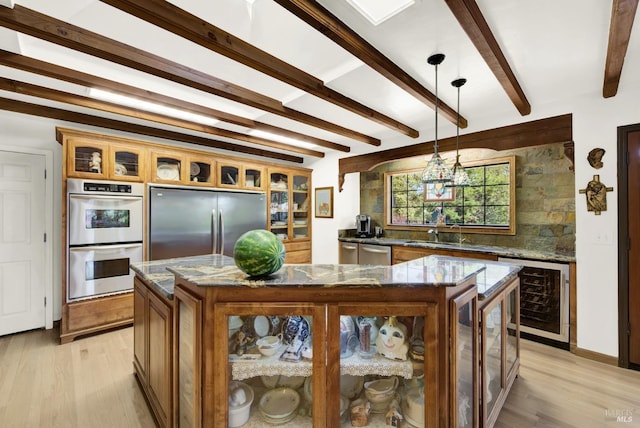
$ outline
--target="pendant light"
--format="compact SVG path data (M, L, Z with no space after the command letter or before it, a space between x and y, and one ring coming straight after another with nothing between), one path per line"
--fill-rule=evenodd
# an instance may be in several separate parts
M422 181L425 183L430 183L437 184L436 189L442 189L444 192L444 186L451 183L453 174L451 169L446 165L444 161L440 156L438 152L438 106L439 102L438 95L438 65L441 64L445 57L445 54L434 54L428 58L427 62L431 65L435 65L435 128L434 153L422 173Z
M451 82L452 86L457 87L457 114L456 131L457 129L456 138L456 161L453 167L452 187L453 186L461 187L470 185L470 179L466 171L460 162L459 147L460 101L460 87L464 85L467 80L462 77Z

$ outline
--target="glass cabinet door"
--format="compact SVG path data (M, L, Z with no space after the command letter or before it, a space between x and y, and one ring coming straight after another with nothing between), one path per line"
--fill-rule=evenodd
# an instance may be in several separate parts
M114 144L112 143L110 147L110 154L111 158L109 176L119 180L124 180L139 181L143 180L144 175L143 166L143 150L124 145Z
M507 378L510 378L515 375L518 369L519 359L519 331L518 327L519 313L519 288L517 284L509 290L506 291L506 319L507 323L506 328L506 366Z
M194 185L202 185L213 186L215 183L215 175L214 166L215 162L211 158L205 157L189 156L187 160L189 169L189 184Z
M339 363L339 379L328 378L329 387L327 401L329 425L346 427L359 426L379 427L428 426L425 418L431 418L435 409L425 408L427 402L436 403L435 398L431 396L435 391L425 384L426 362L438 360L434 355L425 355L425 326L428 312L426 305L407 304L402 306L374 304L364 305L343 306L339 309L330 307L329 314L329 362L334 355Z
M244 186L246 189L253 190L264 189L263 182L264 168L258 166L248 165L244 165Z
M461 428L473 427L478 426L478 410L477 399L478 383L477 370L478 366L477 347L478 324L477 319L477 293L475 288L452 300L452 342L455 359L451 371L452 377L451 381L452 391L451 401L452 405L451 414L452 421L451 426Z
M492 413L501 394L504 388L503 369L503 359L502 355L503 343L502 328L504 304L503 299L496 298L493 302L488 305L482 312L483 352L482 356L483 360L483 375L484 407L483 418L487 421L493 417Z
M293 224L293 238L309 238L309 206L310 202L309 193L309 178L306 176L293 175L293 185L292 194L293 198L292 202Z
M285 427L324 427L323 400L316 400L316 393L322 397L324 373L314 370L314 350L319 346L318 354L324 366L323 348L314 337L314 323L318 322L313 310L288 307L265 306L249 313L246 308L236 307L225 308L225 317L228 329L227 423L227 427L279 425ZM324 340L324 333L320 332L320 340ZM313 377L319 385L314 387ZM321 331L325 323L320 321Z
M241 184L242 174L241 176L242 166L238 164L226 161L218 161L218 186L223 187L241 188Z
M157 182L162 182L173 183L180 182L184 173L184 169L185 161L183 157L178 155L158 152L152 152L152 181Z
M78 139L78 140L68 140L68 152L67 175L84 178L104 179L108 177L109 171L109 161L108 144Z
M270 175L269 192L270 198L270 216L269 229L279 238L284 241L289 239L289 222L290 218L289 213L289 202L290 198L289 189L289 177L287 173L271 172Z

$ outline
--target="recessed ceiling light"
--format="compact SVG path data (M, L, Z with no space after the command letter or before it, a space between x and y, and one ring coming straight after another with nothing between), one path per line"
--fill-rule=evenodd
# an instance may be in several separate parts
M377 25L381 23L395 15L414 4L416 0L346 0L351 5L374 25Z

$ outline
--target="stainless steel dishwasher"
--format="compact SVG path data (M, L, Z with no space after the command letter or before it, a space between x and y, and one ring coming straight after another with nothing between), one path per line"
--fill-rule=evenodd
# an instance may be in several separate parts
M358 254L359 260L359 264L364 265L391 265L391 247L389 246L365 244L359 244L359 249Z
M339 264L358 264L358 250L359 244L350 242L339 242Z

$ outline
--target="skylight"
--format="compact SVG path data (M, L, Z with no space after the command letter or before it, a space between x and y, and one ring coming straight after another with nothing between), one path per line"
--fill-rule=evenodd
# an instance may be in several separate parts
M374 25L378 25L388 19L414 4L416 0L346 0L351 5Z

